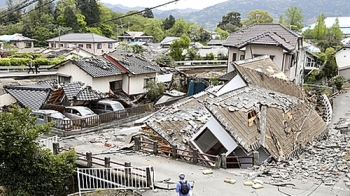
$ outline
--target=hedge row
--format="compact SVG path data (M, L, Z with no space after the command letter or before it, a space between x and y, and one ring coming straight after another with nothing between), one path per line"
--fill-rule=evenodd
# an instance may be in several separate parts
M0 58L0 66L26 66L31 59L32 58L13 58L13 56L10 58ZM33 60L32 59L33 66L34 64L45 65L55 65L60 63L66 59L62 58L56 58L52 60L51 60L44 58L37 58Z

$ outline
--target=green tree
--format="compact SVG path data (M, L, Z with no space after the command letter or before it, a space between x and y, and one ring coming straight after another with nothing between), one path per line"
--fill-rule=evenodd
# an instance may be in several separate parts
M334 78L334 83L336 87L337 90L341 90L343 85L345 81L345 77L343 76L338 75L338 76Z
M133 51L133 53L138 54L142 53L144 51L141 45L140 45L134 44L136 45L132 45L131 47Z
M162 29L162 22L160 20L152 18L154 19L148 19L145 25L144 32L149 35L153 36L154 41L159 42L164 39L164 33Z
M321 58L318 58L323 62L320 74L321 77L325 77L327 80L337 75L338 71L338 67L336 63L335 54L335 52L334 48L327 48L324 53L320 53L317 55Z
M158 56L155 61L159 64L163 65L167 65L171 67L174 67L174 61L171 56L161 55L162 56Z
M64 12L64 26L66 27L70 27L74 30L72 31L77 31L79 28L79 24L77 20L77 18L71 7L66 7L65 11Z
M301 31L301 30L303 26L303 17L302 10L297 8L298 7L293 6L289 8L288 8L285 13L284 24L286 25L293 30L297 31Z
M242 22L245 26L249 26L258 23L273 23L273 18L267 11L261 10L252 10L246 14L246 18L248 18L242 21Z
M207 53L205 59L208 60L215 60L215 55L211 52L212 53Z
M181 35L190 33L190 28L188 27L190 27L188 23L183 19L177 19L175 23L170 29L166 31L166 35L171 36L173 36L180 37Z
M220 28L216 28L215 31L215 32L219 34L220 38L220 39L224 40L228 37L229 33L229 32L224 30Z
M241 20L241 14L238 12L234 12L232 11L222 17L222 21L218 23L217 27L227 31L229 32L233 32L238 30L238 29L242 27Z
M156 81L152 80L151 80L147 82L146 87L147 92L146 94L148 99L152 101L159 96L165 91L165 87L164 83L157 83Z
M100 11L97 3L96 0L76 0L77 4L77 6L80 10L82 15L83 14L85 16L85 20L88 26L92 25L97 24L100 22Z
M170 16L164 20L163 24L163 28L165 31L171 28L172 28L175 23L176 20L175 19L172 15L168 15Z
M319 40L324 39L325 35L326 37L327 32L327 28L325 22L325 17L324 13L323 13L318 16L316 24L313 30L312 29L312 34L313 38L317 39Z
M183 34L180 39L176 40L170 45L170 49L169 56L171 56L175 61L179 61L184 60L185 56L184 54L183 56L183 51L189 48L190 44L191 41L189 37L184 34Z
M147 18L154 18L154 16L152 10L150 8L146 8L143 14L144 17Z
M6 112L0 112L0 141L0 161L2 166L0 172L0 183L6 190L8 195L19 195L24 196L39 195L55 195L59 196L68 195L64 189L66 183L70 180L74 173L76 156L74 151L70 151L54 155L48 150L43 150L37 142L40 134L49 133L51 124L46 124L40 125L36 124L36 118L30 115L30 109L13 106Z
M342 37L342 32L339 25L339 21L338 17L337 17L334 24L329 28L329 30L328 35L329 39L339 41L341 41Z

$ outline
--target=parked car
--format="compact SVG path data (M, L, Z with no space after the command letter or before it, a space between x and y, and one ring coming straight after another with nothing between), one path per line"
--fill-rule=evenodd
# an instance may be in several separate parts
M124 106L119 102L118 101L110 100L99 100L99 101L91 103L91 107L92 111L96 113L97 114L105 113L109 112L125 110Z
M36 122L38 123L36 124L42 124L51 120L54 121L54 127L59 128L64 128L68 129L71 127L70 120L69 118L68 118L60 112L55 110L45 109L42 109L38 110L32 111L32 114L36 116L37 116ZM50 116L50 120L49 118Z
M99 120L98 115L93 112L90 108L83 106L66 106L63 114L72 120L80 120L78 121L73 121L74 125L79 125L83 127L89 126L97 124Z

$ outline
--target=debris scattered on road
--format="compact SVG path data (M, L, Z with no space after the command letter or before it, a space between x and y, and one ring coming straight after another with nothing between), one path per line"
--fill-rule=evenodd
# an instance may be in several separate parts
M232 184L235 184L236 180L229 178L225 178L224 182Z
M204 170L201 172L205 175L213 174L213 171L211 170Z

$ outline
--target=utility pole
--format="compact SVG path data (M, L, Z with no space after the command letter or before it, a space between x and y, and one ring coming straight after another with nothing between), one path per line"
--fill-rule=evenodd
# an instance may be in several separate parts
M60 40L61 30L61 26L58 27L59 37L59 49L60 47L61 41Z

